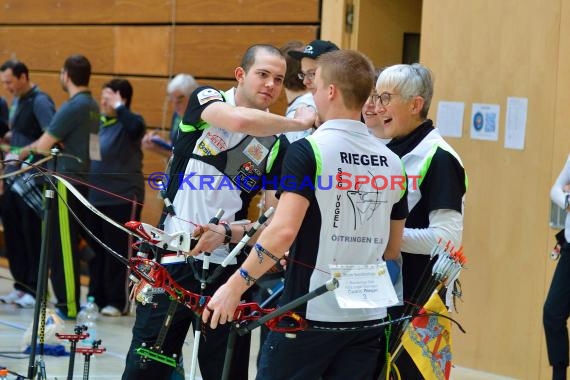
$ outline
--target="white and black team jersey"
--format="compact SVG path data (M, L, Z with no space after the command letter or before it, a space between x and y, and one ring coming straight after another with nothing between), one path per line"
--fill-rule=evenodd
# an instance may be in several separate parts
M415 177L414 184L410 179L408 189L408 205L410 210L405 227L412 229L424 229L430 226L430 213L439 210L452 210L458 212L462 218L467 187L467 176L459 155L455 151L442 137L434 127L432 121L428 119L408 135L402 138L392 140L387 146L401 158L409 178ZM403 299L410 299L420 278L428 265L430 257L428 249L426 252L402 252L403 264L402 276L403 280Z
M315 289L331 278L329 264L351 265L378 264L383 261L383 256L389 237L391 219L403 219L407 217L406 182L402 164L397 155L369 135L365 124L352 120L330 120L319 127L313 135L292 144L286 153L282 171L282 181L279 192L293 192L307 198L310 204L297 237L291 248L284 293L280 302L284 304ZM381 319L387 314L385 308L359 309L340 309L332 291L310 301L298 309L309 320L325 322L354 322Z
M262 186L257 184L246 191L238 186L249 178L272 177L279 177L285 151L289 143L285 137L255 137L240 133L230 132L222 128L206 123L201 117L202 111L215 102L224 102L235 106L235 89L223 92L208 86L204 86L197 89L191 94L188 106L181 124L178 138L173 150L173 157L167 192L177 216L168 215L164 222L164 230L169 233L192 229L188 221L205 224L222 208L225 212L222 218L229 222L245 218L250 201ZM225 259L229 250L226 244L212 251L211 262L220 263ZM264 188L271 190L278 188L274 181L266 181ZM236 177L242 180L236 181Z

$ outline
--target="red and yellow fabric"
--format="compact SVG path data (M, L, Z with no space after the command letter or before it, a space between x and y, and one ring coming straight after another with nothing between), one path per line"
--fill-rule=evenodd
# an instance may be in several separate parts
M452 364L451 339L451 323L449 319L435 315L429 316L422 316L414 318L404 334L402 338L402 344L422 374L425 379L449 379ZM437 313L447 317L448 314L447 309L438 294L435 291L419 314L430 313Z

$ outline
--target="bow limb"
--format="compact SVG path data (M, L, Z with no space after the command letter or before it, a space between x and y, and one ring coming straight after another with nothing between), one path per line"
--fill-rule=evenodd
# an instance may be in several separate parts
M107 222L130 235L139 238L141 236L137 234L128 229L121 224L113 220L104 214L100 211L87 200L74 186L65 179L55 173L54 177L63 184L80 202L92 212Z
M94 206L70 183L56 173L53 177L57 178L82 204L92 212L117 228L132 236L146 241L152 245L157 246L163 249L181 252L189 252L191 237L190 233L183 231L169 234L159 229L142 222L132 221L128 222L123 225L116 222L101 212Z
M0 180L2 179L6 179L14 176L22 174L35 168L38 169L38 165L39 166L47 162L53 158L54 157L50 155L43 158L33 163L27 163L27 166L13 172L8 173L6 174L0 175Z

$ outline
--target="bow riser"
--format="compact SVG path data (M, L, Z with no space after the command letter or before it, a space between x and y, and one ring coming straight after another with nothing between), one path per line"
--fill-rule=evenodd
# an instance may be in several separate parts
M160 288L175 300L191 310L191 311L201 316L204 309L211 297L209 296L201 296L185 289L173 279L164 267L158 263L149 259L138 257L134 257L129 260L129 266L132 272L143 278L151 277L151 281L141 281L141 292L145 285L149 285L155 288ZM307 326L306 320L296 313L289 311L280 316L270 320L264 324L271 330L279 332L296 332L304 330ZM238 323L253 321L276 310L275 308L267 309L262 307L256 303L241 303L236 310L232 320ZM141 296L147 304L152 302L152 294ZM282 322L287 322L289 326L280 326Z

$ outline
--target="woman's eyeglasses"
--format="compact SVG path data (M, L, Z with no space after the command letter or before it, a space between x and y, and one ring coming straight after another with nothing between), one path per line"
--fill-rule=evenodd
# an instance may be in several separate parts
M308 71L307 73L301 72L298 73L298 78L303 81L305 78L305 77L309 80L314 80L315 76L315 71Z
M386 106L390 104L392 96L401 96L398 94L386 92L382 92L381 94L374 94L370 96L370 97L374 103L376 105L379 101L382 106Z

